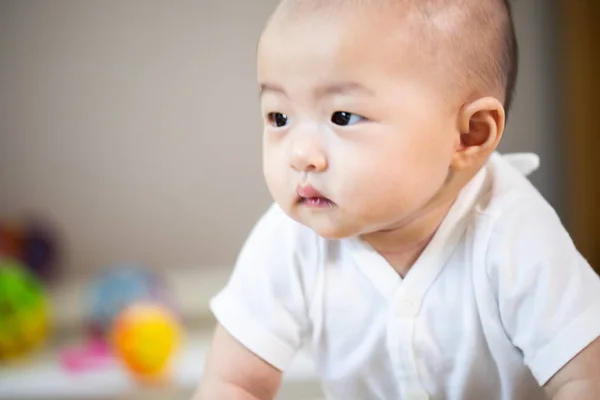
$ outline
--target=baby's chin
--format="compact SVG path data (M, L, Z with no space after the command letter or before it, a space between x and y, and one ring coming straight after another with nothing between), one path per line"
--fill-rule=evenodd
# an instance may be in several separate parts
M347 239L358 235L359 232L355 230L345 229L344 228L327 226L328 227L320 226L312 226L306 225L310 228L319 236L324 239L329 240L338 240Z
M347 216L344 218L343 213L339 213L343 215L330 216L334 218L327 218L322 215L300 215L292 216L296 221L312 230L321 237L328 240L337 240L368 236L374 234L387 232L396 228L392 221L386 223L379 221L360 220Z
M342 213L334 208L325 212L319 212L313 213L309 211L300 209L291 210L290 216L299 223L307 227L323 238L329 240L338 240L350 238L362 234L363 229L356 225L355 221L348 221L343 217Z
M327 240L339 240L351 238L356 236L360 234L360 231L336 226L325 226L317 224L308 224L302 223L306 226L312 230L320 237Z

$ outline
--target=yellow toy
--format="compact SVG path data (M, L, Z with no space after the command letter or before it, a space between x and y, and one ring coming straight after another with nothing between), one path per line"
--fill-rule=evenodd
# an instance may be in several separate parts
M180 326L172 311L162 304L149 302L137 302L123 309L117 316L113 325L112 336L114 349L116 353L128 369L135 377L144 381L163 383L169 379L172 359L179 347L181 336Z

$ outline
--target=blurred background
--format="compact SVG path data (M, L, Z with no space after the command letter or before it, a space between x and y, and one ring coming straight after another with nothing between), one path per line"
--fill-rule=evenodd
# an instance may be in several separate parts
M118 366L90 367L76 376L64 366L65 346L79 346L81 359L90 359L88 341L94 333L93 323L110 311L100 310L93 296L124 296L101 291L107 280L123 282L124 291L131 294L135 288L160 286L169 297L185 335L183 356L177 359L175 385L181 398L187 398L201 374L207 340L212 323L206 302L223 284L251 227L271 203L261 172L261 126L254 60L258 36L277 0L219 0L173 1L143 0L74 1L0 0L0 252L19 254L41 287L49 321L42 346L2 363L2 322L0 318L0 398L123 398L149 398ZM600 179L600 138L596 123L597 107L600 2L593 0L514 0L513 5L521 58L516 98L500 152L537 152L542 166L530 179L557 211L582 252L594 266L600 266ZM312 382L309 367L301 362L290 376L290 384ZM137 270L125 279L119 272ZM3 290L10 290L0 282L0 307Z

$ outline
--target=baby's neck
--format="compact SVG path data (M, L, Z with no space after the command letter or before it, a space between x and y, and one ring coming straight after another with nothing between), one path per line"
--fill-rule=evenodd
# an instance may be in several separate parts
M445 216L453 204L453 199L449 201L437 204L435 208L430 209L427 213L417 217L406 223L390 229L374 232L361 236L369 245L384 257L403 279L410 269L430 242Z
M463 171L454 175L428 204L412 216L398 223L390 228L362 235L361 238L365 241L375 250L379 252L398 273L401 277L405 277L410 269L420 256L431 240L455 201L462 189L476 173L476 169L469 171Z

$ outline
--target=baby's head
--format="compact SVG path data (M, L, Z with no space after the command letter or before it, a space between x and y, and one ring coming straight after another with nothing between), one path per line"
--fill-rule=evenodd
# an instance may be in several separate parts
M264 171L268 186L276 202L292 217L327 238L342 238L387 229L426 213L439 202L451 202L465 182L482 166L498 144L504 128L505 112L510 106L516 76L517 52L513 25L508 4L501 0L284 0L271 18L259 43L257 64L264 121Z

